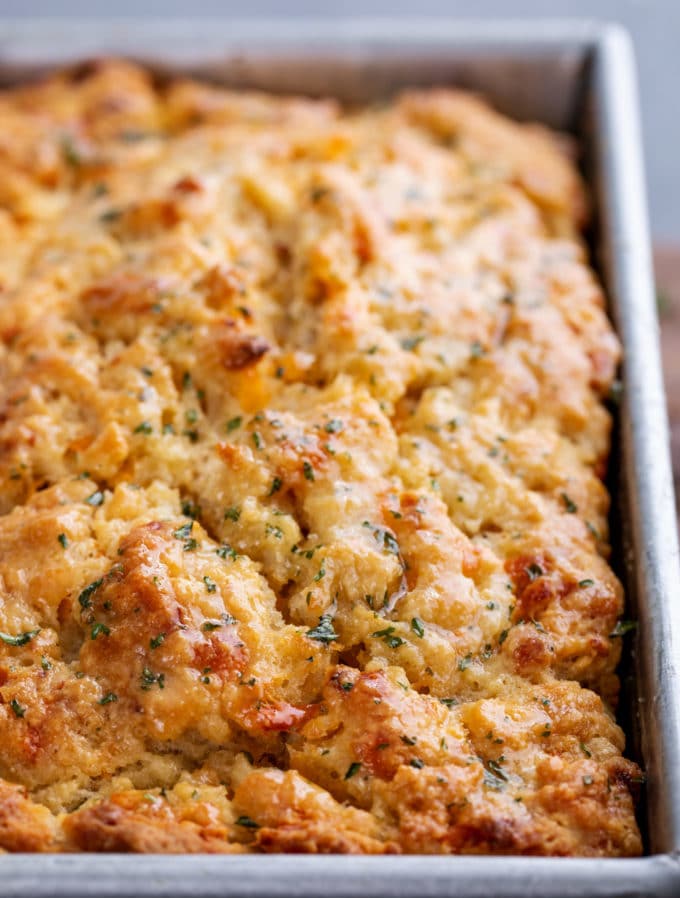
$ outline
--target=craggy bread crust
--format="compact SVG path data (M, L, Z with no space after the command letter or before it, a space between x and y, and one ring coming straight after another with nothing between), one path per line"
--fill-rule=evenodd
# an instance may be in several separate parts
M187 80L156 86L144 70L121 61L103 61L0 96L0 851L393 852L633 855L641 851L632 795L640 770L622 757L624 738L613 718L623 591L608 564L606 468L611 422L605 404L620 352L579 238L586 210L582 186L562 143L542 128L508 121L472 95L454 90L411 91L380 108L344 112L336 103L235 92Z

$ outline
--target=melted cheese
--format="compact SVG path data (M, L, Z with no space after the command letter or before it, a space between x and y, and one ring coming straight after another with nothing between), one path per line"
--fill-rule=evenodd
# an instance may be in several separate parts
M115 60L0 94L0 850L459 852L625 855L641 851L631 794L640 771L622 757L623 737L608 708L616 698L619 640L610 637L622 608L622 590L607 562L607 493L603 484L611 423L604 403L620 353L578 236L586 207L578 175L553 136L538 127L514 124L466 93L452 90L409 92L382 108L344 112L335 103L234 92L186 80L157 88L142 69Z

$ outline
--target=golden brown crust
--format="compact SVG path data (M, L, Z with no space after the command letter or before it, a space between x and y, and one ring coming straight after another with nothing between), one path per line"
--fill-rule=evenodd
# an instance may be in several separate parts
M234 853L240 851L240 847L227 841L227 828L220 823L215 809L205 804L195 806L192 819L180 819L162 798L142 797L135 793L121 793L68 816L64 826L66 836L73 848L84 851L174 853Z
M604 404L620 353L580 242L585 193L562 142L544 129L512 122L461 90L411 91L380 108L346 111L333 102L231 91L186 80L160 86L140 67L102 60L0 95L0 840L0 850L400 852L623 855L640 853L632 799L640 771L622 757L623 737L605 703L615 703L620 640L612 635L623 606L622 588L608 564L606 468L611 420Z
M0 780L0 851L23 852L33 852L49 850L54 837L55 826L51 815L46 808L29 800L23 787Z
M397 850L397 846L380 840L377 822L370 814L336 802L327 792L311 784L294 771L283 773L277 770L255 771L245 778L236 791L234 798L235 807L246 812L243 816L257 824L254 834L254 846L268 852L345 853L366 853L373 854Z

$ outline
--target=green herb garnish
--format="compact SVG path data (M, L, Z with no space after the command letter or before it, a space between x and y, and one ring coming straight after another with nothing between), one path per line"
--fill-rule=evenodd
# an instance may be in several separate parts
M13 712L17 718L24 718L27 708L27 707L21 705L17 699L13 698L9 703L11 708Z
M117 694L113 692L108 692L110 693L105 694L102 698L98 700L98 705L105 705L111 703L117 702L118 698Z
M405 640L398 636L393 635L395 632L395 626L389 626L381 630L375 632L370 635L374 638L378 638L383 640L389 648L394 649L406 644L407 644Z
M568 513L575 513L578 511L578 507L569 496L569 495L563 492L561 495L562 500Z
M140 677L140 685L143 690L147 691L157 684L160 689L164 689L165 683L165 676L162 672L157 674L147 667L144 668Z
M40 632L40 628L35 629L30 631L26 631L20 634L13 636L0 631L0 641L8 645L17 647L25 645L29 642Z
M91 640L96 640L100 635L109 636L110 634L110 628L103 623L98 622L93 625L91 632Z
M325 644L328 644L338 639L338 634L334 631L333 624L333 618L330 614L325 614L320 616L318 625L314 628L307 631L307 637Z
M103 578L99 578L91 583L80 592L78 599L79 603L83 609L91 607L93 594L99 589L103 582Z

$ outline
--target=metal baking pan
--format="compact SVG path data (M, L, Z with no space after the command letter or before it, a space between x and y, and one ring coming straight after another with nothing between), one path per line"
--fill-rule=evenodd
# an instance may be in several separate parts
M0 83L13 84L55 65L104 53L127 54L162 72L189 72L233 85L334 96L350 102L380 99L407 85L458 84L484 92L502 111L521 119L534 119L575 134L583 151L584 171L594 194L593 256L608 289L611 312L624 345L623 396L619 409L610 487L614 495L612 521L618 570L627 587L628 615L639 619L637 634L628 646L622 674L631 685L625 689L619 714L628 731L628 754L641 762L647 773L646 793L638 815L646 840L646 856L638 859L570 859L499 857L387 856L383 857L305 856L4 855L0 859L3 898L149 896L215 898L288 896L338 898L434 898L438 896L513 898L680 896L680 573L667 426L651 266L633 58L628 37L619 27L587 22L460 22L441 20L223 21L0 21Z

